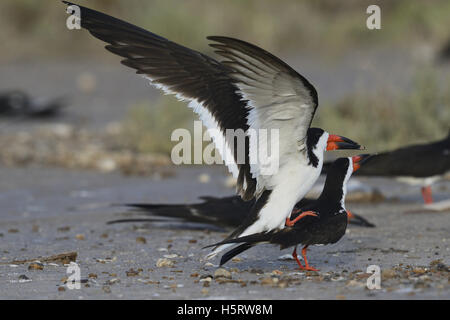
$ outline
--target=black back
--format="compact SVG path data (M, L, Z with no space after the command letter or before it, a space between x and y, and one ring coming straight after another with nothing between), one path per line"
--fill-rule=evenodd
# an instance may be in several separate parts
M370 161L358 170L355 174L359 176L403 176L420 178L424 178L444 174L450 170L450 134L442 140L430 143L411 145L391 151L380 153L373 156Z

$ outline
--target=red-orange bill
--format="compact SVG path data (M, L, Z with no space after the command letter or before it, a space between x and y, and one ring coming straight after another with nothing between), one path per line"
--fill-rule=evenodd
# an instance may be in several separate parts
M342 136L330 134L327 141L327 146L326 150L328 151L337 150L350 149L355 150L364 150L364 147L348 138Z

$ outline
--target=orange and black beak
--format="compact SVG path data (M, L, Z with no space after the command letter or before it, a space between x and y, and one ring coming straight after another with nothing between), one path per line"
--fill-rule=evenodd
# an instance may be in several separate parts
M349 149L364 150L365 148L359 144L345 137L344 137L337 135L332 135L330 134L327 141L327 146L326 150L329 151L343 149Z
M368 154L363 154L361 155L354 156L352 157L353 167L353 172L354 172L360 168L363 163L364 163L374 155Z

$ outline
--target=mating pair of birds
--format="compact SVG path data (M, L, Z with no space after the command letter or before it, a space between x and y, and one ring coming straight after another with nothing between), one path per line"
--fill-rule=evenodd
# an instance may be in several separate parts
M222 263L259 242L269 242L286 247L295 246L293 255L302 269L315 270L307 264L306 251L308 245L334 243L344 235L347 224L347 213L344 202L347 182L354 170L358 169L369 156L365 155L338 159L330 166L322 194L318 199L298 209L292 210L312 187L321 173L325 151L344 149L363 149L359 144L345 137L330 134L322 129L310 127L318 105L317 92L310 82L277 57L254 45L237 39L216 36L207 38L215 42L211 45L224 60L220 62L206 55L182 46L141 28L99 12L64 1L68 6L78 6L82 26L95 37L108 43L105 49L126 59L120 61L127 66L135 69L154 85L182 100L190 101L189 105L209 129L219 130L222 134L214 137L216 145L225 146L223 153L232 155L233 161L227 163L228 169L237 180L237 193L246 201L254 202L238 228L225 240L215 245L213 251L206 257L211 258L228 248L238 245L223 255ZM258 159L252 159L252 150L257 149L254 139L245 138L245 159L239 162L236 147L226 134L227 129L242 130L247 133L261 129L276 129L279 133L279 155L277 159L278 170L270 174L264 172ZM305 267L297 258L296 248L299 243L304 246L302 251Z

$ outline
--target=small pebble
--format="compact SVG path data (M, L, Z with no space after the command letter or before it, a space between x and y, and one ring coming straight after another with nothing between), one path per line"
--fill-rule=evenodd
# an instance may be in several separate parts
M85 235L83 234L78 234L74 237L78 240L85 240Z
M44 269L44 265L42 263L34 262L29 265L28 270L42 270Z
M220 268L215 271L214 276L215 280L217 278L223 277L222 278L230 279L232 278L231 273L227 270L223 268Z
M137 237L136 240L136 242L141 244L145 244L147 243L146 238L141 236L142 237Z
M171 260L166 258L161 258L157 261L156 265L158 268L165 267L173 267L174 265L174 261Z

